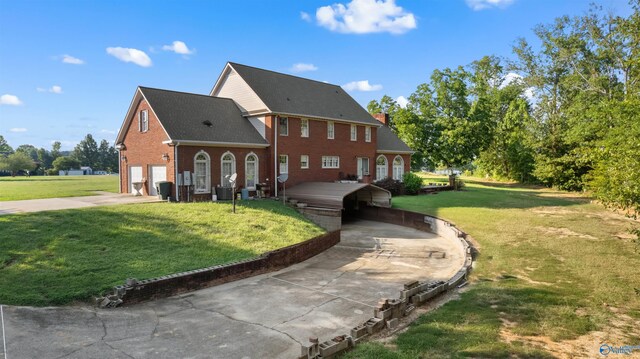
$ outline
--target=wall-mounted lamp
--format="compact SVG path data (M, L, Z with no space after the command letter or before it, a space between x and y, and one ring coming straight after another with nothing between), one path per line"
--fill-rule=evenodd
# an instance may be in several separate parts
M162 156L162 159L165 161L169 161L169 155L166 153L165 152Z
M127 157L124 155L121 156L121 161L126 162L127 162Z

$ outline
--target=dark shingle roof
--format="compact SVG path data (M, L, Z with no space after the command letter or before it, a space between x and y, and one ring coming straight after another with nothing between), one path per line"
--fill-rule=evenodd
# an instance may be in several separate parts
M387 126L383 126L377 129L377 150L382 151L401 151L399 152L413 151Z
M140 86L141 91L172 140L234 143L243 144L267 144L267 142L243 115L232 99L220 98L203 95L150 88ZM204 124L205 120L210 122Z
M276 113L342 120L373 125L380 125L377 121L348 94L339 86L289 75L230 62L230 64L272 112Z

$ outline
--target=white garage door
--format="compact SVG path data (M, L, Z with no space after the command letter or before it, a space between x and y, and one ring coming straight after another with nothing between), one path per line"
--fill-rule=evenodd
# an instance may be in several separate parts
M153 196L157 195L157 192L155 183L159 181L166 181L166 166L151 166L150 169L151 178L149 184L150 188L149 189L149 194Z
M141 182L142 180L142 167L140 166L130 166L129 169L129 189L130 193L135 193L135 189L133 187L132 183L135 182Z

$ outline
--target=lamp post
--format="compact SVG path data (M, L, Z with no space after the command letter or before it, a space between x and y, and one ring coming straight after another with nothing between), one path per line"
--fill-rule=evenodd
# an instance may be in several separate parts
M235 173L231 175L227 175L224 177L228 180L232 187L232 205L233 203L232 209L233 207L232 211L235 215L236 211L236 193L235 195L236 183L237 173Z

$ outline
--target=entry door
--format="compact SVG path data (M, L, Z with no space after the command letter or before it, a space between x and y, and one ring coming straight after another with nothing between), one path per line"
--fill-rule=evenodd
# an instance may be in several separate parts
M166 166L150 166L150 171L151 177L149 183L149 193L152 197L157 195L156 182L161 181L166 181Z
M362 179L364 175L369 175L369 158L366 158L362 157L357 159L358 162L357 167L357 171L358 179Z
M129 187L130 193L135 193L135 188L134 190L133 183L136 182L141 182L142 180L142 167L140 166L130 166L129 169Z

